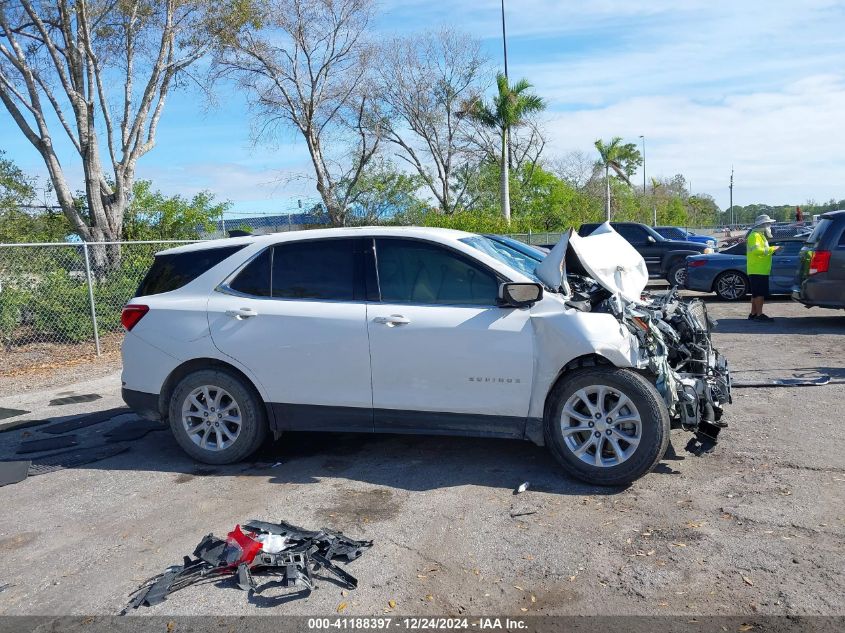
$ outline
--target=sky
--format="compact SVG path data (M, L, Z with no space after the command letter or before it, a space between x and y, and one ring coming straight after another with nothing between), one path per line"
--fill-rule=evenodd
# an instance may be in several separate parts
M728 187L732 166L735 173L734 203L799 204L845 198L845 37L845 0L590 0L506 0L509 73L512 79L526 77L549 104L544 116L548 159L573 151L594 152L593 141L618 136L639 144L644 135L647 177L685 176L693 193L709 193L723 209L728 205ZM298 199L306 204L317 199L305 145L292 133L273 146L252 144L249 112L242 94L225 90L211 107L203 95L188 88L170 96L159 128L157 147L139 161L137 174L165 193L190 196L205 188L232 202L234 213L296 211ZM374 37L456 25L481 41L495 68L502 63L500 0L382 0ZM45 175L40 158L0 107L0 147L26 172ZM60 146L74 183L81 182L70 152Z

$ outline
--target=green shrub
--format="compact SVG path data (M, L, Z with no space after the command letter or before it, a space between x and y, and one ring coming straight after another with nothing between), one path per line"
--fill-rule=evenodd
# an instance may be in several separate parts
M0 340L7 351L11 346L15 332L23 323L24 315L26 307L30 304L32 297L31 293L23 290L6 285L0 289Z
M83 279L79 281L72 278L67 271L60 270L48 273L43 277L34 293L31 308L34 314L34 324L39 334L74 343L82 342L93 337L93 327L90 312L90 305L87 285Z

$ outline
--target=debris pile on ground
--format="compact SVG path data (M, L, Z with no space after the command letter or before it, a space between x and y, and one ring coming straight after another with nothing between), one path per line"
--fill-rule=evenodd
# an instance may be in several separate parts
M163 573L148 580L132 595L130 602L124 612L143 606L152 606L164 601L169 594L196 583L225 576L234 577L238 587L246 591L258 593L271 586L280 586L286 588L298 587L305 597L315 588L314 574L322 569L334 576L341 585L349 589L357 589L357 579L332 561L341 560L348 563L360 557L364 550L372 546L372 541L352 540L341 533L327 530L309 531L284 522L274 523L252 520L234 528L224 540L209 534L205 536L193 552L194 558L185 557L182 564L169 567ZM256 576L273 578L259 585L255 580Z

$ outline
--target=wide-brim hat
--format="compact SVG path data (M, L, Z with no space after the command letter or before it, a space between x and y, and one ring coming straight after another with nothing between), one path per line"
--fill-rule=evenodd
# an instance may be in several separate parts
M762 214L757 216L752 227L752 228L756 228L761 226L774 224L775 220L766 214Z

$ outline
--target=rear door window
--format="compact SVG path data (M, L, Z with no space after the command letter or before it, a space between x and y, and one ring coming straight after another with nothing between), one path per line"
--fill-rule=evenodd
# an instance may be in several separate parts
M242 249L245 245L239 245L198 250L175 254L160 254L155 257L153 264L141 282L136 293L137 297L152 295L176 290L186 285L229 257L236 252Z
M363 299L363 292L355 290L362 285L359 279L361 273L356 274L355 239L329 239L289 243L275 246L273 250L272 275L271 280L273 298L346 301Z

